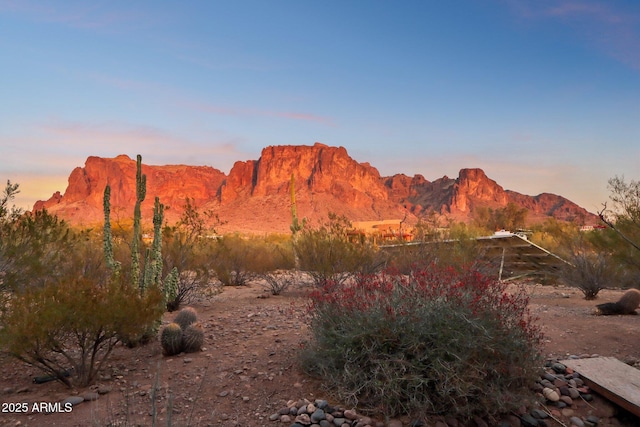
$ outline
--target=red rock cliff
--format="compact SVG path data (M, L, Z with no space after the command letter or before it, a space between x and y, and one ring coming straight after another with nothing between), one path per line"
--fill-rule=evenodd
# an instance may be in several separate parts
M187 197L192 199L197 207L214 211L227 223L220 231L288 232L291 219L290 184L292 173L295 179L298 215L314 222L325 221L329 211L345 215L352 221L407 218L409 222L417 220L417 216L433 212L460 220L470 219L476 207L500 208L512 203L527 208L531 218L555 217L563 220L579 218L594 220L595 216L564 198L550 194L528 196L506 190L488 177L479 169L462 169L457 179L445 177L428 182L421 174L411 177L401 174L382 178L377 169L366 163L360 163L351 158L343 147L331 147L317 143L312 146L273 146L263 149L260 159L236 162L228 176L213 167L178 165L153 166L143 165L142 172L147 175L147 196L143 206L143 219L150 220L154 197L158 195L167 208L165 218L170 224L178 220ZM135 161L123 154L115 158L88 157L84 167L73 169L65 194L55 193L49 200L37 202L33 210L45 208L72 223L90 225L103 222L102 200L106 183L111 184L112 216L115 220L131 220L135 201Z

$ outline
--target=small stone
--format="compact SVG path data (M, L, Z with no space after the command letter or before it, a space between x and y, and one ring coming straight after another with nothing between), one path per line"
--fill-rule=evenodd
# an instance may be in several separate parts
M600 420L597 416L591 415L586 418L585 422L588 422L595 426L596 426L599 424Z
M344 417L349 420L354 420L358 419L358 415L356 411L351 409L349 410L345 410L344 413Z
M342 418L336 417L333 421L334 425L339 427L343 425L347 421L346 418Z
M537 419L545 419L549 417L549 414L548 414L544 411L540 409L533 409L530 411L530 415Z
M99 396L99 394L94 392L86 392L88 393L84 393L82 396L85 401L93 401L98 400Z
M536 427L539 425L538 420L534 418L534 417L527 413L528 414L523 414L520 419L523 427Z
M578 416L574 416L570 418L570 422L577 427L585 427L584 423L581 418L577 417Z
M326 418L325 413L322 409L317 409L311 414L310 419L312 422L316 423Z
M317 408L325 410L325 409L328 405L328 401L319 399L316 399L315 401L315 405Z
M567 367L564 365L560 363L553 363L551 366L552 370L559 374L564 374L566 371Z
M84 400L85 399L81 396L70 396L68 397L62 401L62 405L65 406L66 404L70 404L73 406L83 402Z
M593 400L593 395L587 393L580 396L587 402L589 402Z
M557 392L556 391L549 388L545 388L544 390L543 388L543 396L548 400L553 402L557 402L560 398Z
M285 415L287 414L280 416L280 420L283 424L290 423L291 421L291 419L290 415Z
M304 413L299 415L295 418L295 422L305 425L308 425L312 423L308 414Z
M395 419L389 420L387 427L403 427L403 425L402 421Z
M317 408L311 403L309 403L306 407L306 412L309 414L313 414L316 410Z
M566 404L568 405L566 406L570 406L573 404L573 400L568 396L563 396L565 395L561 396L560 395L560 400Z
M565 380L559 379L555 379L553 382L554 386L559 388L567 385L567 383Z
M104 385L100 385L97 390L98 394L102 395L107 394L111 391L111 387Z
M569 391L569 397L573 398L571 399L575 399L579 398L580 394L578 390L574 388L570 388Z
M573 416L574 412L573 409L567 408L563 408L561 412L564 417L569 417Z

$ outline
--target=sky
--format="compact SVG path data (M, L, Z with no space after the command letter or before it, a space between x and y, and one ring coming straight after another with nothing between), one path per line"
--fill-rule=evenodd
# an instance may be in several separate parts
M563 196L596 213L608 198L607 180L616 176L640 181L640 0L525 0L381 1L377 0L79 1L0 0L0 179L21 185L15 204L26 209L57 191L64 192L69 174L90 156L142 155L143 163L210 165L227 174L235 161L258 159L263 148L272 145L312 145L316 142L345 147L353 159L373 165L384 176L422 174L427 180L457 176L461 168L479 168L506 189L530 195L548 192Z

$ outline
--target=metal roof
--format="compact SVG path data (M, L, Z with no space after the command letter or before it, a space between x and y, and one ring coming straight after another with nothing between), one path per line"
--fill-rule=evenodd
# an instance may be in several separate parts
M478 237L475 240L480 247L480 258L496 265L498 278L502 280L507 280L529 275L551 273L555 273L564 265L570 264L558 256L527 239L526 235L504 231L500 231L491 236ZM459 242L459 240L447 240L439 242L410 242L405 244L383 245L379 248L389 248L405 246L414 246L428 244L442 244Z

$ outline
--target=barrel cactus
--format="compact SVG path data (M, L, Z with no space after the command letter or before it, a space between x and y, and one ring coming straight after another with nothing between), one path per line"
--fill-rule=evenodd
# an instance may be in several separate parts
M190 325L196 322L197 318L197 314L194 308L186 307L179 311L174 320L174 322L178 324L184 330Z
M170 323L162 330L161 335L161 343L163 350L164 355L169 356L175 355L180 353L183 349L183 333L182 329L179 324L175 323Z
M193 323L186 328L183 332L182 337L182 347L184 352L189 353L197 352L201 350L203 346L204 340L204 331L202 327L199 323Z

